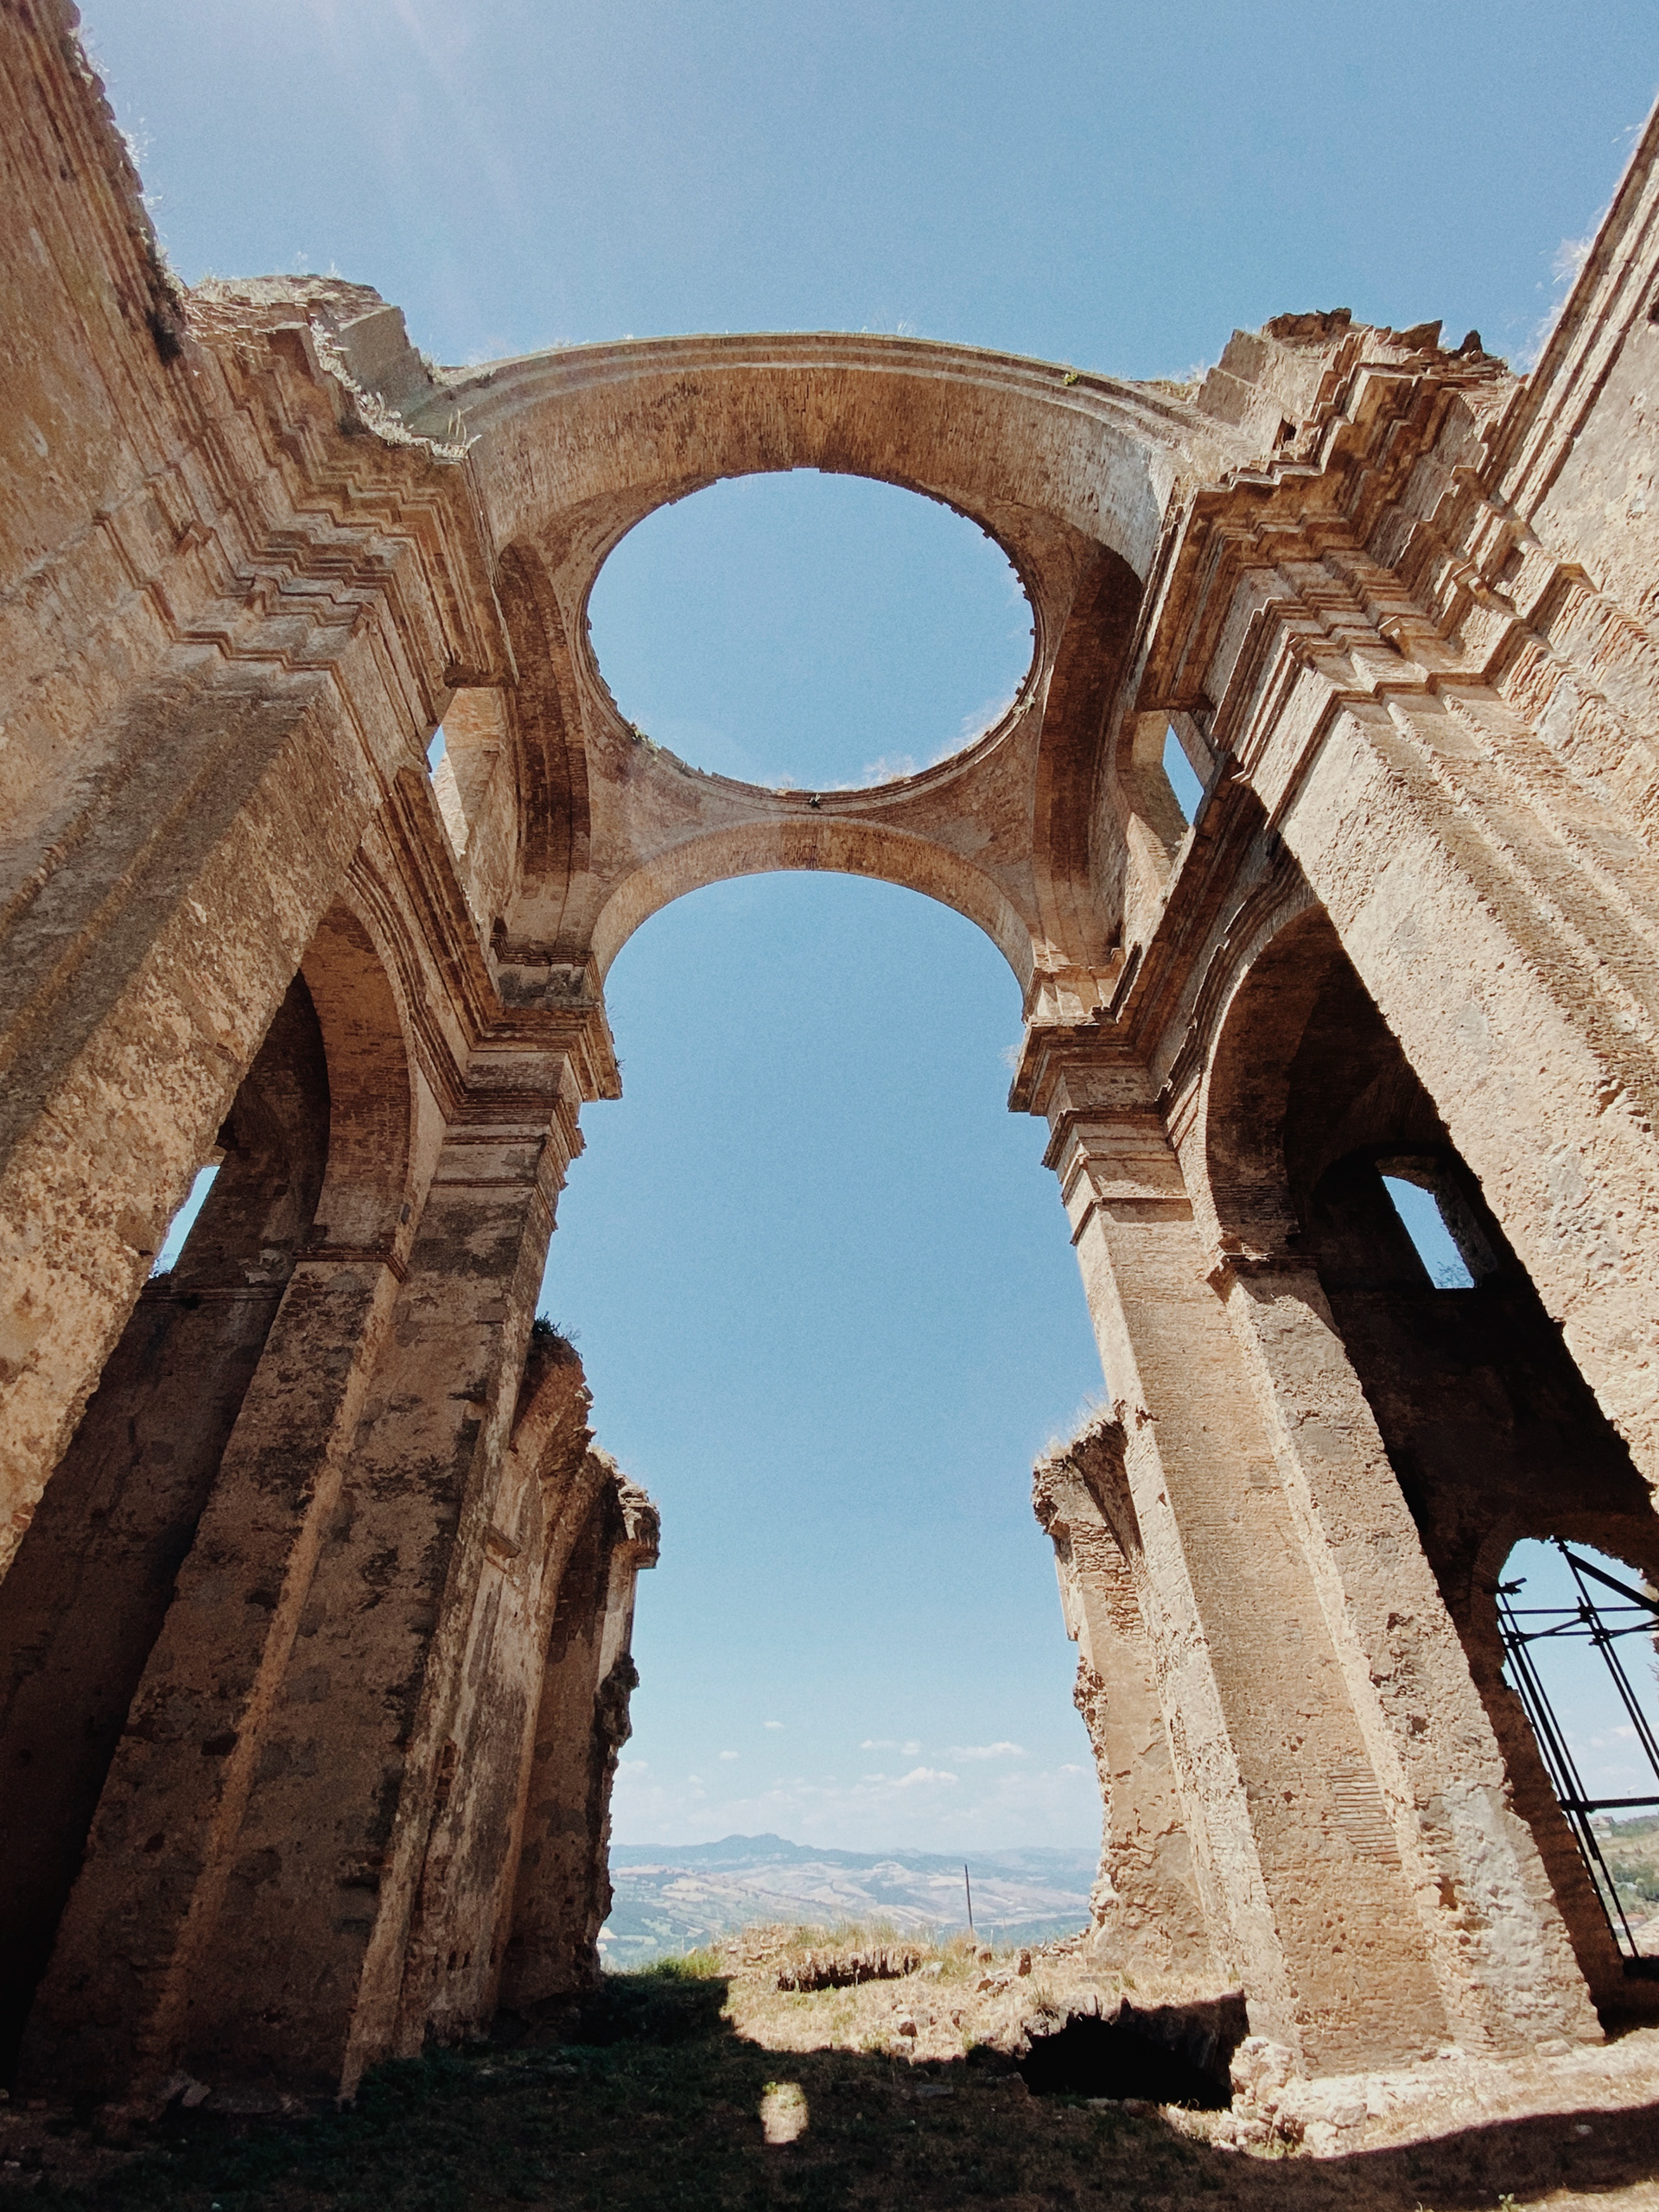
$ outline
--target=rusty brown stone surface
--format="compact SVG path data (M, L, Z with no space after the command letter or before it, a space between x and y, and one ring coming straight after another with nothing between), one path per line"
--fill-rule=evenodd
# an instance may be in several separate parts
M306 276L175 287L67 9L0 10L0 316L28 335L0 374L0 1714L10 2032L33 2079L141 2103L181 2067L340 2089L377 2059L575 1992L595 1974L610 1774L626 1728L633 1577L655 1553L655 1514L592 1443L579 1367L531 1329L536 1288L585 1102L619 1095L602 986L631 931L688 889L764 868L831 868L908 885L974 918L1022 984L1027 1036L1010 1104L1043 1116L1107 1378L1106 1414L1038 1475L1107 1808L1093 1946L1117 1961L1243 1986L1255 2031L1313 2074L1585 2043L1638 2007L1499 1667L1492 1583L1516 1537L1573 1535L1655 1572L1659 1302L1659 530L1655 506L1659 128L1651 125L1536 369L1316 312L1235 334L1202 385L1136 385L958 346L831 334L648 340L435 371L369 287ZM870 791L766 791L693 770L622 722L588 645L586 596L610 548L653 508L727 474L805 466L875 475L950 502L1004 546L1033 607L1033 664L1003 720L953 760ZM1378 1163L1407 1158L1480 1257L1471 1291L1434 1290L1382 1199ZM146 1288L149 1263L197 1168L222 1150L221 1182L176 1268ZM1189 825L1160 765L1171 730L1206 787Z
M1147 1982L1217 1978L1157 1678L1157 1658L1144 1623L1151 1597L1125 1479L1123 1433L1115 1421L1096 1419L1071 1446L1039 1462L1033 1478L1033 1510L1052 1541L1067 1630L1080 1649L1075 1700L1089 1734L1101 1786L1103 1815L1101 1871L1092 1895L1093 1956L1099 1964Z

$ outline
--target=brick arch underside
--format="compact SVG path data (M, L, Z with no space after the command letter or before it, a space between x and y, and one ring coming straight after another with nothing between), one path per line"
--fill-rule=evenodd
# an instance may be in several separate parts
M874 879L931 897L976 922L1005 957L1024 992L1033 973L1031 935L1019 912L990 879L931 842L866 823L832 819L743 825L677 843L627 877L603 907L594 931L593 955L601 979L628 938L653 914L690 892L746 875L772 873L830 872Z

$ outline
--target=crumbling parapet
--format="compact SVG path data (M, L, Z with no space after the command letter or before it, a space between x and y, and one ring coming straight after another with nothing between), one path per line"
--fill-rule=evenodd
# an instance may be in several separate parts
M1070 1444L1039 1460L1033 1473L1033 1510L1052 1541L1067 1634L1080 1648L1074 1700L1090 1738L1103 1799L1102 1865L1090 1896L1095 1948L1103 1963L1143 1976L1207 1976L1215 1971L1155 1676L1153 1647L1143 1621L1131 1554L1139 1549L1129 1527L1121 1541L1101 1502L1122 1490L1122 1433L1116 1421L1102 1415Z

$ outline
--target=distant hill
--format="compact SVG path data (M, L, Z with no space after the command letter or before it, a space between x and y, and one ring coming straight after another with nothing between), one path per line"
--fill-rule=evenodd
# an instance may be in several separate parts
M606 1964L615 1969L684 1952L756 1922L822 1924L883 1920L901 1930L960 1929L965 1921L962 1860L925 1853L864 1853L803 1846L769 1834L677 1847L612 1845L610 1858L615 1902L600 1942ZM1036 1942L1073 1932L1086 1923L1097 1860L1092 1851L1034 1848L969 1856L976 1927L997 1942Z

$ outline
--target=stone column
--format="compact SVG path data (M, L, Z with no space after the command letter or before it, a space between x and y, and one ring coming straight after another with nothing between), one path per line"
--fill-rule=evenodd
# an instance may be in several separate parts
M198 2066L349 2090L364 2068L397 2048L406 1948L435 1819L446 1801L459 1764L457 1708L497 1513L497 1501L558 1187L578 1144L575 1084L562 1055L476 1055L466 1099L448 1132L270 1719L212 1948L192 1993L181 2041Z
M408 1944L400 2002L398 2049L416 2053L429 2033L448 2042L479 2031L494 2015L510 1929L551 1618L575 1539L591 1515L608 1462L590 1450L589 1395L574 1346L540 1324L534 1327L505 1465L486 1541L486 1560L452 1727L453 1766L431 1833Z
M1287 1506L1390 1818L1454 2039L1473 2049L1516 2050L1559 2036L1595 2042L1602 2031L1532 1830L1515 1809L1505 1761L1376 1426L1312 1263L1282 1254L1228 1260L1212 1278L1268 1417Z
M224 1160L178 1263L147 1286L0 1590L0 1859L7 1872L0 1907L0 2069L9 2076L24 2016L48 1959L111 1760L315 1213L327 1147L330 1097L317 1022L303 985L296 981L219 1134Z
M342 1471L403 1268L391 1252L379 1262L308 1257L296 1268L245 1399L129 1714L24 2040L25 2074L45 2085L141 2097L177 2066L193 2000L207 1977L239 1828L310 1587L322 1533L336 1512Z
M1137 1581L1145 1573L1133 1528L1117 1533L1101 1496L1107 1484L1129 1505L1122 1484L1123 1435L1106 1417L1090 1425L1071 1445L1039 1462L1033 1476L1033 1508L1053 1543L1067 1633L1080 1647L1075 1700L1090 1738L1103 1802L1100 1873L1091 1897L1095 1952L1103 1963L1147 1982L1172 1977L1213 1981L1216 1973L1159 1694L1155 1655L1143 1623Z
M1346 2071L1408 2060L1445 2042L1450 2029L1389 1818L1320 1605L1252 1376L1213 1284L1180 1172L1141 1071L1104 1039L1097 1047L1047 1055L1033 1096L1054 1131L1047 1158L1058 1173L1124 1449L1125 1476L1140 1529L1165 1713L1217 1963L1248 1993L1253 2029L1289 2046L1312 2072Z
M25 2057L35 2078L141 2095L179 2063L338 2085L390 2046L410 1904L443 1780L457 1656L464 1650L557 1187L577 1143L575 1087L563 1052L476 1052L467 1093L442 1143L423 1210L384 1254L316 1252L296 1269L140 1688L29 2030Z
M658 1512L644 1491L627 1481L605 1453L594 1452L582 1471L594 1498L560 1581L546 1652L517 1886L502 1985L503 2002L521 2007L594 1986L601 1967L595 1942L612 1904L607 1859L610 1792L620 1749L629 1735L628 1700L638 1681L630 1650L637 1573L657 1562L658 1535Z

